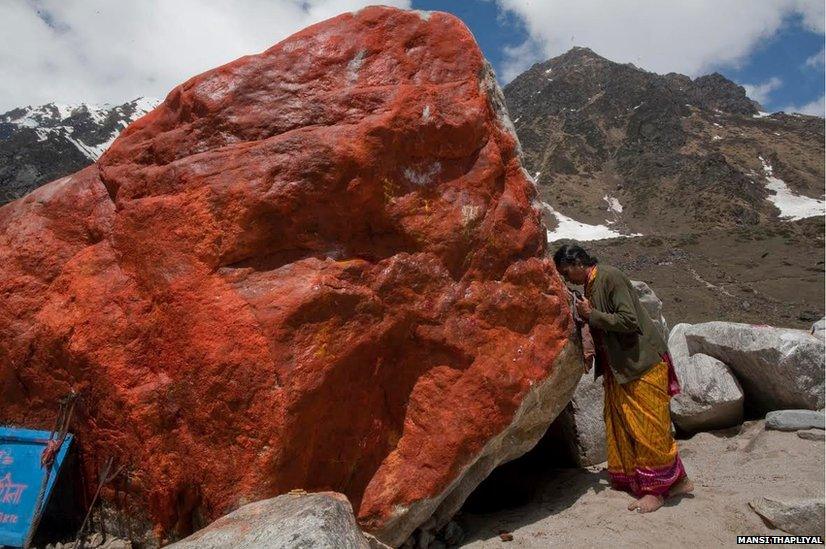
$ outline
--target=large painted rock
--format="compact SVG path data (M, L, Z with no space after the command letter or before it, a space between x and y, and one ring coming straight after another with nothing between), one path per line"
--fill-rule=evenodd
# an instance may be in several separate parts
M174 89L160 106L128 127L96 164L0 208L0 422L48 429L53 424L57 399L74 389L81 395L74 422L90 487L95 483L99 464L109 456L127 467L114 488L106 486L102 499L126 516L147 521L155 541L174 540L239 506L296 489L340 491L350 499L362 526L387 543L398 545L422 522L444 522L495 466L530 449L570 398L582 368L570 340L572 325L559 276L545 256L546 234L534 205L537 191L520 164L518 143L492 72L467 28L453 16L376 7L343 15L303 30L259 55L248 56L195 77Z

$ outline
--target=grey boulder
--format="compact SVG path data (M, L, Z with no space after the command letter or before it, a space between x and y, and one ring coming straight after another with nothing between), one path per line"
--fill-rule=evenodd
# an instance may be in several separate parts
M558 428L561 436L561 442L565 447L566 453L577 466L583 467L600 463L606 461L606 441L605 426L603 414L604 404L604 390L601 378L595 380L591 371L581 378L575 390L572 400L556 421L554 427Z
M787 431L795 431L813 429L819 429L823 430L826 426L824 424L824 412L820 411L806 410L780 410L770 412L766 415L765 422L765 429Z
M333 492L286 494L277 497L248 504L221 518L181 541L169 546L178 549L214 549L232 547L259 548L318 548L341 549L371 549L371 544L356 524L351 504L344 495Z
M635 289L640 302L648 313L657 328L666 341L669 336L669 331L666 319L663 315L662 301L658 298L654 292L645 282L639 281L630 281Z
M774 527L793 535L810 536L824 535L824 503L822 499L804 499L782 500L773 498L761 497L749 503L750 507Z
M684 332L690 354L700 353L714 357L730 367L740 382L745 394L747 404L759 412L784 409L819 409L824 407L824 340L802 330L726 322L710 322L693 325Z
M670 404L671 416L674 423L681 431L694 432L720 429L740 424L743 419L744 396L740 384L726 364L710 356L702 354L689 355L685 333L692 326L688 324L678 324L672 330L668 340L669 351L681 386L681 393L672 398Z

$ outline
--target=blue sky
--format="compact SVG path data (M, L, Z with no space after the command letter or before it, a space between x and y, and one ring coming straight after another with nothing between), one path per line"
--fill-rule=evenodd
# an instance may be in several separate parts
M565 52L573 46L585 46L611 60L635 65L657 73L677 72L694 77L718 71L746 87L750 96L770 111L784 110L824 116L824 0L377 0L385 5L452 12L466 22L495 68L503 85L533 64ZM15 47L0 49L0 112L19 106L49 103L122 103L140 96L161 98L176 85L191 76L247 54L258 53L307 25L378 2L367 0L119 0L1 0L0 5L0 36Z

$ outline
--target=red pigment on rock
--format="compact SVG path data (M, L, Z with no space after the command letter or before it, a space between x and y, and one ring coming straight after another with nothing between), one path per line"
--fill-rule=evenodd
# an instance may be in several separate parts
M349 497L365 528L378 529L399 507L443 492L491 438L508 426L531 385L548 378L571 330L561 282L545 256L546 236L532 203L537 192L519 164L517 143L498 110L492 76L471 34L456 17L375 7L337 17L295 34L260 55L248 56L195 77L174 89L160 106L128 127L96 164L0 208L0 422L50 429L58 398L72 389L83 392L74 424L88 477L96 480L98 464L111 454L131 468L125 503L109 488L103 497L152 522L157 536L180 536L244 503L296 489L341 491Z

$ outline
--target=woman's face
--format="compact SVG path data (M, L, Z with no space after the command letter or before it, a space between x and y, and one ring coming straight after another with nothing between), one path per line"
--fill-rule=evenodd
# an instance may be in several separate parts
M587 282L588 274L588 268L579 264L574 265L563 265L558 268L560 273L567 282L577 285L583 285Z

